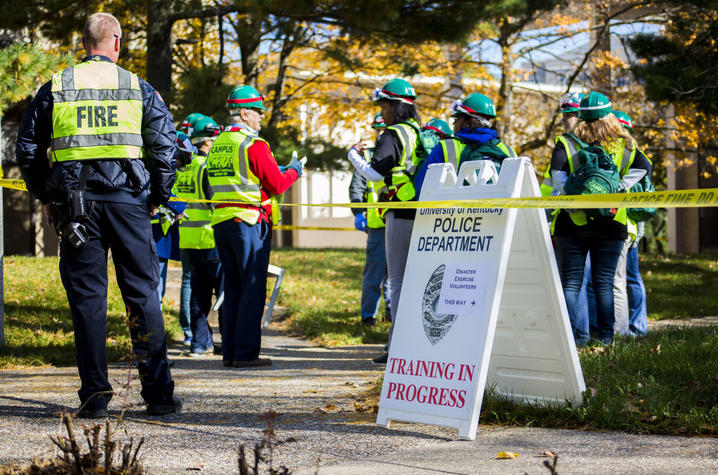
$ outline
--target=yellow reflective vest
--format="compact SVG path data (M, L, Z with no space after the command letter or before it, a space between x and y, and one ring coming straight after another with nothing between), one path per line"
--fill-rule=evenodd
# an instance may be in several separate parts
M230 219L238 218L250 225L256 224L261 212L261 206L272 203L272 221L275 225L279 219L279 210L276 198L261 202L261 184L258 178L250 169L248 153L249 148L257 141L265 141L242 128L238 130L230 130L224 131L218 136L209 152L206 164L208 180L213 193L212 200L236 203L241 206L216 206L211 219L212 226Z
M415 191L412 180L412 176L415 172L416 168L424 153L421 143L421 138L419 134L420 128L414 119L411 119L407 122L401 122L390 126L386 129L394 131L399 140L401 147L401 154L398 161L384 181L391 201L409 201L414 199L415 195Z
M461 156L466 144L456 137L452 137L440 141L440 142L445 163L451 163L454 167L457 174L460 167ZM500 141L496 145L497 148L507 155L507 158L515 157L517 156L514 150L504 143Z
M385 191L385 190L383 181L374 182L367 180L367 187L364 194L364 200L368 203L373 203L378 202L379 194ZM368 227L373 229L385 227L385 223L383 218L377 208L367 208L367 223ZM363 159L370 163L374 148L365 149Z
M184 249L212 249L215 245L213 230L211 226L212 209L209 203L187 201L186 205L185 216L180 222L179 233L179 248ZM182 169L177 169L174 191L175 195L181 200L196 199L207 199L202 188L203 177L206 172L206 163L207 157L193 154L191 162Z
M142 133L143 100L138 77L109 61L91 60L69 67L53 75L51 82L51 90L53 101L51 147L51 161L56 162L91 159L111 159L140 158L144 157Z
M577 138L572 133L568 132L560 136L555 137L554 141L556 145L560 143L562 144L569 162L570 174L572 174L574 165L572 158L577 152L581 150L581 146ZM550 163L544 173L542 182L540 188L542 196L550 196L553 191L553 185L552 181Z

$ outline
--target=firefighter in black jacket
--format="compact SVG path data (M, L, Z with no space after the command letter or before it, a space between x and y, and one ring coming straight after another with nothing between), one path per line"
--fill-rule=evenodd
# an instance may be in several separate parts
M151 416L180 411L181 402L173 396L174 386L169 367L163 319L158 294L158 262L149 217L169 198L175 175L175 133L172 118L160 96L150 84L116 65L122 33L118 19L106 13L94 13L86 21L83 42L87 55L81 63L56 73L50 81L42 86L27 111L18 134L16 157L29 191L42 202L46 216L61 236L60 253L60 272L72 314L78 367L81 380L79 417L97 418L107 416L107 405L112 396L112 388L108 380L106 355L107 257L111 248L119 286L129 314L131 335L142 387L141 393Z

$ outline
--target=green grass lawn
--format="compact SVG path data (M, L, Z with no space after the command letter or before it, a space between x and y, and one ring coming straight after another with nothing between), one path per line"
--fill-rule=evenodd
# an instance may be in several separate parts
M317 343L330 346L337 345L384 342L388 334L389 324L384 323L372 328L361 327L359 312L364 251L355 249L329 250L280 249L273 251L271 262L286 269L278 304L290 308L290 328L298 334L314 339ZM690 256L678 255L667 257L642 254L640 266L647 291L649 318L659 320L718 315L718 294L714 291L718 286L718 256Z
M514 424L630 431L640 433L693 434L718 435L718 327L668 328L654 330L645 338L636 340L618 338L612 347L581 348L579 354L587 387L584 404L581 408L568 405L550 408L515 405L489 393L484 399L481 423ZM360 324L359 308L364 251L359 249L281 249L273 251L271 262L284 268L286 272L278 304L290 309L286 324L290 331L324 345L339 345L386 342L388 322L368 329ZM75 364L71 318L57 268L57 258L10 257L5 260L6 345L0 349L0 369L25 366ZM648 293L649 316L653 319L698 317L718 314L718 298L714 290L718 281L718 256L641 256L641 266ZM129 340L123 304L111 269L110 276L108 343L110 360L116 360L129 351ZM178 338L181 334L177 321L176 309L167 309L167 327L171 337Z
M75 360L72 318L59 274L57 258L6 257L4 263L5 315L5 344L0 350L0 370L21 366L64 365L74 365ZM110 262L108 304L108 360L115 361L129 353L130 341L124 305L115 278L114 268ZM180 332L176 310L167 309L166 327L170 336L177 336Z

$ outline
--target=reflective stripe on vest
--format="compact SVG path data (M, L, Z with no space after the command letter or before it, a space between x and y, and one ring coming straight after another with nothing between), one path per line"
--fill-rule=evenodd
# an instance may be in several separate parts
M258 137L250 135L243 129L236 131L225 131L218 136L211 148L206 162L208 179L213 194L212 199L222 201L239 203L247 206L240 207L234 206L216 207L213 213L211 222L213 226L229 219L238 218L251 225L256 224L260 216L261 196L261 185L259 179L251 170L249 165L248 150L257 140L264 140Z
M415 171L420 159L417 154L420 148L419 143L418 126L414 120L410 118L409 122L403 122L389 126L388 129L395 132L399 140L401 147L401 154L395 167L392 168L390 176L386 177L385 180L388 192L391 196L390 200L407 201L414 199L415 195L415 191L411 176Z
M637 144L634 140L632 150L627 150L625 139L620 138L604 146L605 151L612 157L614 163L619 169L619 176L622 178L628 171L635 158L637 148ZM568 211L569 215L574 224L578 226L586 225L588 221L585 214L581 211ZM624 225L627 225L627 213L626 208L618 208L614 220ZM573 170L578 167L574 166L573 161L575 156L572 156L569 161L570 169Z
M180 238L178 246L182 249L212 249L215 245L213 230L211 226L212 211L211 206L207 203L188 202L185 211L186 218L181 221L179 231ZM193 155L191 162L182 170L177 170L174 188L176 196L180 199L206 199L202 186L202 178L206 171L206 157L199 155Z
M498 148L507 155L507 158L513 158L517 157L517 155L515 151L510 147L504 143L500 141L500 142L496 144L497 148Z
M56 162L91 159L108 159L143 158L142 120L143 102L138 77L108 61L87 61L54 74L51 83L53 102L51 147L51 161Z
M573 163L572 158L581 148L579 144L571 133L566 133L557 137L554 140L555 144L561 143L563 145L569 165L570 173L573 173ZM543 180L540 187L542 196L550 196L553 191L553 184L551 174L550 162L543 176Z
M458 173L459 167L459 161L464 148L465 148L465 144L459 140L455 138L449 138L440 141L442 149L444 160L447 163L451 163L454 167L456 173Z
M382 181L374 182L367 180L367 184L363 199L368 203L373 203L378 202L379 192L384 190L384 182ZM377 208L367 208L367 224L369 228L376 229L385 227L385 223ZM362 159L370 163L374 148L370 149L366 149Z

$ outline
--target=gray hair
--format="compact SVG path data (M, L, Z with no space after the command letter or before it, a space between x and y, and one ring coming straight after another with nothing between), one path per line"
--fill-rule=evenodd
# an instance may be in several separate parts
M84 32L84 38L87 45L91 47L96 47L105 43L117 36L121 36L121 27L119 21L112 15L107 13L99 12L89 16L86 22Z

